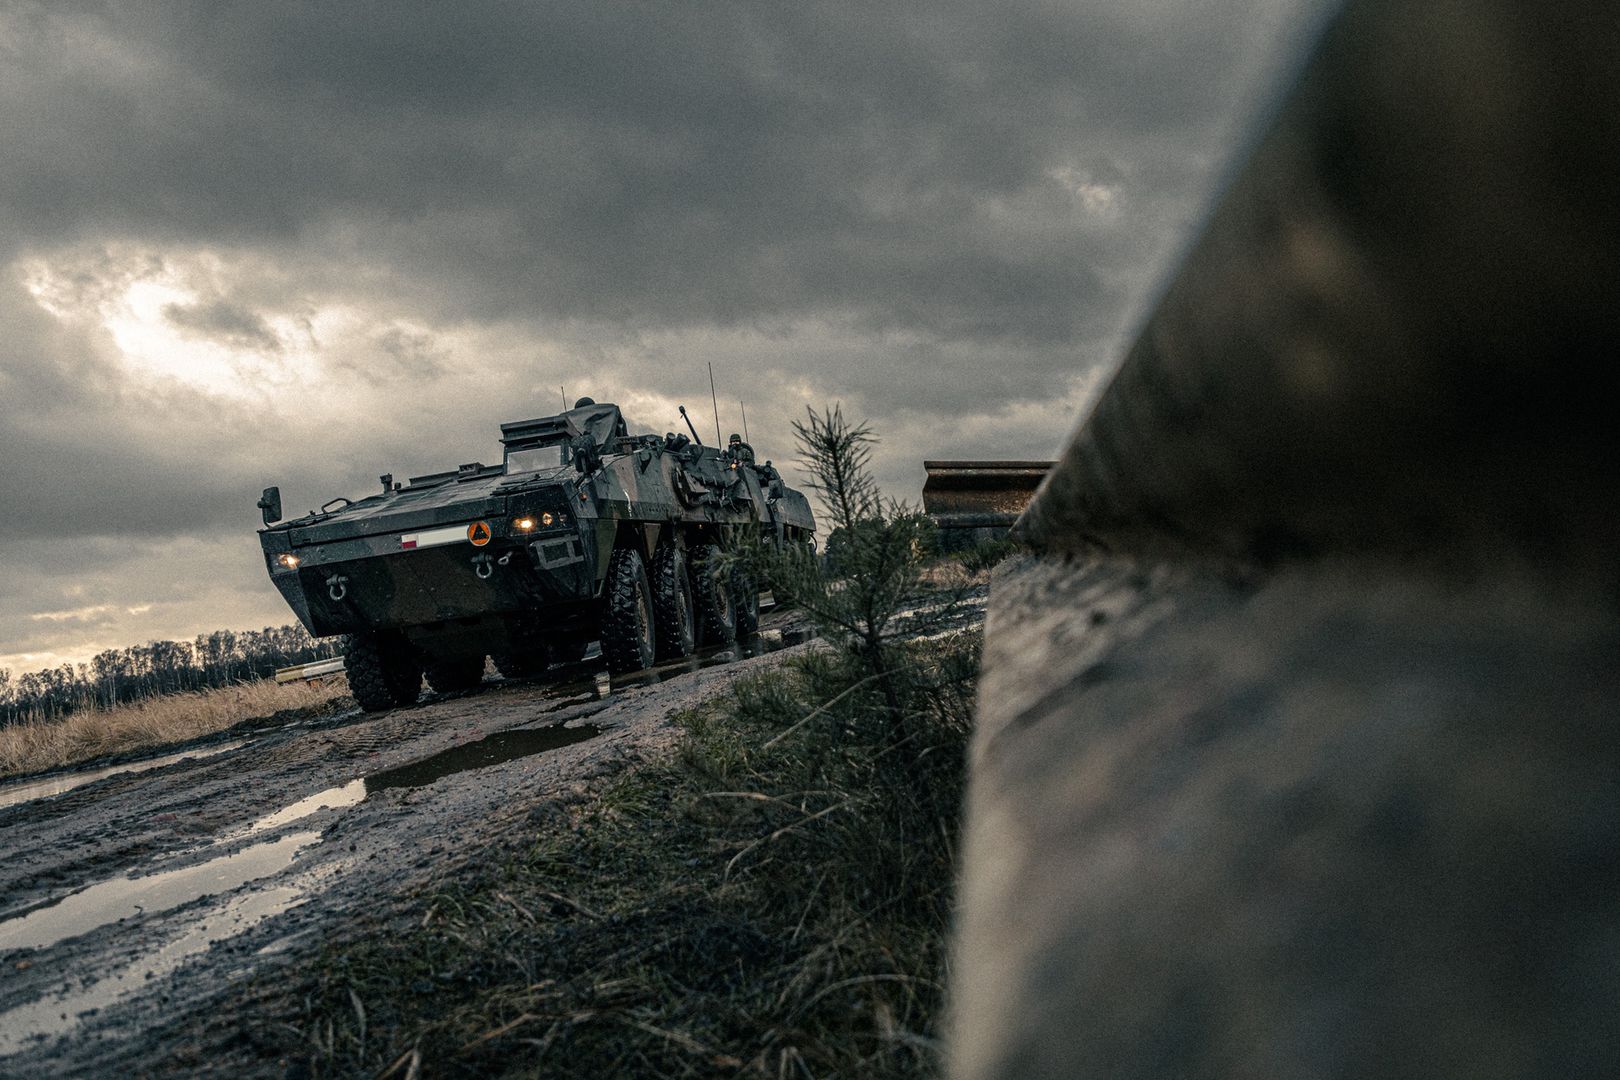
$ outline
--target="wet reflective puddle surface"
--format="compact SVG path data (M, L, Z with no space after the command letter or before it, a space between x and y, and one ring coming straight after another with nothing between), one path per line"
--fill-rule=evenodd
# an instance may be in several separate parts
M199 760L219 755L246 745L244 740L233 740L219 745L186 751L124 764L66 774L0 787L0 808L62 794L84 785L107 777L148 771L187 760Z
M474 769L480 769L556 749L594 738L601 730L591 725L577 727L555 726L540 728L511 729L497 732L476 741L447 749L422 760L371 775L362 780L366 794L391 788L424 786L446 776Z
M261 817L249 825L220 837L222 843L282 827L325 810L349 808L362 802L370 795L385 789L425 786L444 777L535 755L594 738L601 730L589 724L576 727L555 726L508 729L462 745L454 746L423 759L365 776L309 795Z
M320 841L323 833L309 828L190 866L141 876L127 876L101 882L0 922L0 953L43 949L102 927L228 893L291 868L302 853ZM151 980L172 973L187 959L246 931L306 900L313 880L248 891L189 918L181 935L103 979L60 987L40 998L0 1014L0 1056L15 1053L35 1041L66 1034L86 1015L141 991ZM601 732L595 726L512 729L304 797L216 840L215 845L229 844L286 826L325 810L340 810L358 804L374 791L427 785L445 776L528 757L594 738ZM316 875L332 876L339 868L327 866Z
M138 877L126 877L102 882L0 924L0 952L18 949L40 949L108 924L147 913L165 911L206 896L221 893L278 872L290 865L301 850L319 841L320 832L299 832L272 842L253 845L235 853L196 865Z
M274 874L291 865L301 851L319 841L320 831L302 831L184 868L140 876L128 876L101 882L0 922L0 953L16 949L39 949L131 917L168 910ZM417 761L309 795L220 837L214 844L228 844L285 826L325 810L349 808L379 790L427 785L443 777L549 751L596 737L601 730L593 726L567 727L559 726L505 730Z
M188 925L184 933L99 979L57 987L53 992L0 1014L0 1057L15 1053L35 1042L69 1033L85 1015L98 1011L146 989L152 982L177 970L188 959L199 954L301 904L317 886L317 875L308 875L308 879L244 893L202 914Z

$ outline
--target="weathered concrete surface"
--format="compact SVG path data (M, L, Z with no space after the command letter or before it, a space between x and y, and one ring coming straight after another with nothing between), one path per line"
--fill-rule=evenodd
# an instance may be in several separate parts
M1620 695L1620 620L1612 606L1525 580L1460 585L1348 563L1287 570L1260 584L1193 567L1151 568L1125 560L1026 559L997 578L989 622L965 849L967 861L953 980L956 1077L1376 1076L1493 1077L1620 1075L1620 932L1614 888L1620 880L1620 733L1613 722Z
M952 988L954 1077L1374 1076L1539 1077L1620 1076L1620 478L1610 446L1620 374L1620 23L1613 4L1584 0L1349 0L1222 197L1113 380L1021 518L1018 531L1042 555L1004 573L992 594L972 774Z
M1620 22L1612 3L1583 0L1355 0L1331 27L1300 82L1222 198L1115 376L1024 516L1026 531L1052 550L1179 548L1264 560L1352 550L1416 559L1431 553L1487 571L1504 553L1561 563L1613 585L1620 576L1620 474L1608 449L1620 387L1620 198Z

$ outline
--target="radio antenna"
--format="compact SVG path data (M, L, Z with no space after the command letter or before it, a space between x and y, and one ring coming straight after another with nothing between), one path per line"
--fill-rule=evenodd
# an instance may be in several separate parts
M568 408L566 391L564 386L560 385L559 388L562 404L562 410L567 412Z
M742 417L742 424L744 428L743 436L745 442L751 442L746 418L746 407L743 401L739 399L739 404Z
M712 362L708 362L709 377L711 384L711 400L713 405L716 428L717 446L723 446L724 442L718 417L718 410L712 366Z

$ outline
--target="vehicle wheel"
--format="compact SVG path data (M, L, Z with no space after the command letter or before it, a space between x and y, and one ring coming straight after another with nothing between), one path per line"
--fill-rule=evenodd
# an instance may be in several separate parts
M552 658L549 649L543 646L536 646L525 649L510 651L496 654L491 657L497 670L503 678L510 679L531 678L545 673Z
M607 606L602 629L602 647L610 674L624 674L644 669L652 664L656 653L656 638L652 609L650 585L640 553L630 546L614 549L609 562L606 586Z
M692 554L692 574L696 608L702 643L709 646L722 645L735 639L737 628L736 614L729 575L720 565L721 553L719 546L710 544L697 547Z
M426 667L425 675L428 685L440 694L469 689L482 683L484 668L484 656L476 656L447 661L439 660L431 661Z
M354 698L364 711L374 712L414 703L419 695L423 671L404 641L396 637L370 633L345 635L343 642L346 675Z
M684 550L678 542L670 541L660 547L655 555L652 571L652 596L658 643L658 656L661 661L689 657L696 646L696 623L692 584L688 575Z
M759 589L752 576L739 566L733 571L731 584L736 614L736 632L739 637L758 633L760 611L759 602Z

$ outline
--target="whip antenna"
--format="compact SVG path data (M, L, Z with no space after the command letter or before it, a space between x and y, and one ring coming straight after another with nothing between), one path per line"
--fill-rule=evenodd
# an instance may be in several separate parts
M717 397L715 391L715 387L712 366L712 362L708 362L709 377L711 384L711 400L713 405L716 430L717 446L725 446L724 441L721 431L718 415Z
M743 401L739 399L739 404L742 417L742 424L744 428L743 436L745 442L751 442L746 417L746 407Z

